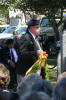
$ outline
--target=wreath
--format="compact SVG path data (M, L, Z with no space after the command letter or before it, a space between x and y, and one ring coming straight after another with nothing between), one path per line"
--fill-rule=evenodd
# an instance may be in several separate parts
M40 56L39 56L37 61L27 70L25 75L27 75L31 73L38 73L36 72L42 68L42 67L45 68L46 76L45 77L48 81L49 79L49 74L47 61L48 54L44 51L45 52L42 52Z

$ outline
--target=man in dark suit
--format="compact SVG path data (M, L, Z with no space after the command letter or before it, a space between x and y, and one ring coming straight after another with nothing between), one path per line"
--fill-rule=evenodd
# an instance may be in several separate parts
M6 65L10 65L14 67L15 66L12 60L11 59L11 54L10 49L13 48L13 40L12 39L8 39L7 41L6 39L6 46L2 47L0 50L0 62Z
M37 39L36 40L36 36L38 36L40 29L40 21L36 19L33 19L29 21L28 24L27 33L23 36L21 38L18 42L19 42L19 45L21 56L20 60L21 64L21 69L20 67L18 68L17 69L17 73L21 75L24 74L25 74L26 71L34 64L38 57L41 53L42 52L44 51L42 50L40 45ZM45 76L44 69L41 69L41 74L43 79Z
M17 77L15 69L16 67L15 66L17 62L18 58L17 54L14 48L13 39L10 39L6 40L6 46L4 46L4 47L0 49L0 62L4 64L10 72L10 81L9 88L14 88L14 84L18 83L17 82ZM15 57L16 57L16 58L15 59Z

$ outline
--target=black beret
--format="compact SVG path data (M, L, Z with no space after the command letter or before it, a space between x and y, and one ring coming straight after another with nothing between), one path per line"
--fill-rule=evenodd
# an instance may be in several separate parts
M40 20L34 19L30 19L32 20L28 21L27 26L28 24L28 28L29 27L37 25L40 25Z

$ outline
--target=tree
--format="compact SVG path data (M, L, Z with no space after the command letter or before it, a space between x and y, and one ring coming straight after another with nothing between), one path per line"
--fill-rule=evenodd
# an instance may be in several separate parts
M23 10L24 11L33 11L38 14L43 14L50 17L48 18L53 20L51 20L51 21L54 28L54 30L56 34L56 40L59 40L59 36L58 27L61 23L63 18L63 11L65 7L66 3L65 0L16 0L15 4L15 8L16 7ZM59 23L57 24L55 20L55 16L57 13L61 14L61 19Z
M7 16L8 19L9 13L9 9L11 6L12 8L15 2L15 0L0 0L0 14L2 14L6 16Z
M14 7L12 8L17 8L21 9L25 14L25 11L29 11L27 12L32 11L33 11L37 14L43 14L49 17L49 19L51 19L52 24L54 28L54 30L56 34L56 40L59 40L59 36L58 27L62 22L63 16L63 11L66 6L66 1L64 0L0 0L0 7L3 6L7 8ZM55 20L55 16L58 12L61 16L61 19L59 23L57 24Z

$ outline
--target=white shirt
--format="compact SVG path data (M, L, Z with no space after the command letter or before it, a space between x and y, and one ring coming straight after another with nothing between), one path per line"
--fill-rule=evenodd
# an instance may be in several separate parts
M35 35L31 32L29 31L33 38L35 39L36 37L36 35Z
M14 57L15 62L16 64L18 60L18 56L16 51L13 47L12 49L11 47L10 52L12 52ZM11 58L12 60L12 57Z
M35 35L31 32L29 30L30 33L36 42L38 46L39 50L43 50L42 49L39 44L37 40L36 38L35 40L36 36L37 35Z

